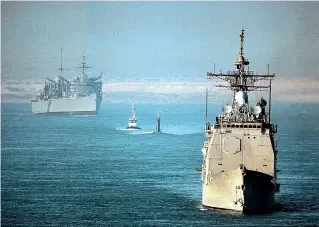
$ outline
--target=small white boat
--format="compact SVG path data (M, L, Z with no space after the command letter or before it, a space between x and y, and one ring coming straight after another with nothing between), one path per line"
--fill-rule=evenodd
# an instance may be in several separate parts
M132 115L129 119L128 123L128 127L125 128L127 129L142 129L139 127L138 126L136 115L136 111L134 101L132 104Z

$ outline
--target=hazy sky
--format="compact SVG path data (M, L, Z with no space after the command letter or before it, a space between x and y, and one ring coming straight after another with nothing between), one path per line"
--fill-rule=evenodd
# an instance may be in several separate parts
M246 31L245 36L244 53L251 63L249 69L266 73L268 64L277 77L274 83L274 99L304 102L319 102L319 2L1 2L1 75L2 101L29 101L43 85L45 77L52 78L59 74L57 70L60 66L60 48L63 48L63 63L65 68L71 68L64 75L70 80L80 73L75 70L81 61L83 52L86 56L87 63L95 68L89 71L92 76L98 75L103 71L103 85L104 101L108 102L123 101L129 102L137 98L136 102L172 102L196 102L204 100L205 86L212 86L206 79L206 73L212 70L214 61L218 70L233 69L232 63L237 57L239 50L239 33L242 25ZM213 97L218 97L218 91Z

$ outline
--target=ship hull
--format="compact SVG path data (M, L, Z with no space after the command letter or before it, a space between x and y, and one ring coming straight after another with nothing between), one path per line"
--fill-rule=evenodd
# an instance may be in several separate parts
M271 211L275 206L275 202L274 195L275 191L273 183L271 181L272 177L266 174L254 171L247 171L243 172L239 167L237 170L231 170L212 175L209 176L208 183L203 185L203 191L202 204L207 207L232 210L250 213Z
M140 130L142 128L138 127L134 127L130 126L128 127L126 127L126 129L130 129L135 130L133 129L137 130Z
M33 113L43 115L94 115L98 114L99 109L101 101L100 99L96 99L96 95L94 94L88 96L75 98L66 98L46 100L41 100L37 101L33 100L31 103L31 108Z

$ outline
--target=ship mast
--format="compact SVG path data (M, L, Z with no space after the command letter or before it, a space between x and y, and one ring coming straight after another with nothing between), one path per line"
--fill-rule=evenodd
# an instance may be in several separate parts
M61 64L59 69L58 69L60 72L60 76L63 77L63 71L70 70L70 69L63 68L62 61L63 60L62 57L63 50L61 47L61 63L59 64Z
M81 63L81 66L76 67L82 69L82 74L83 78L86 78L87 76L85 72L85 69L89 68L93 68L91 67L86 65L85 59L85 55L83 53L83 59Z
M247 91L264 90L268 90L269 86L263 86L255 85L255 83L261 80L266 80L274 78L275 74L262 74L258 75L251 71L245 71L245 66L249 64L249 60L244 58L243 48L244 38L244 29L241 29L240 38L240 50L238 59L233 62L233 63L238 69L233 71L228 71L228 73L222 73L218 74L209 72L207 74L208 79L212 79L217 78L221 79L229 83L229 85L216 85L216 87L223 87L228 88L234 91Z
M136 116L136 111L134 101L132 104L132 118L134 118L135 120Z
M218 78L228 83L227 85L223 84L215 85L216 87L227 88L233 91L234 95L234 98L232 106L233 109L236 108L236 101L235 95L240 92L241 92L243 96L247 101L247 113L250 111L248 107L248 97L247 92L252 91L267 91L271 92L271 81L268 86L256 84L256 82L263 80L272 80L275 76L275 74L269 74L269 68L268 70L268 74L256 74L252 71L249 71L249 66L247 72L244 67L249 65L249 61L244 56L244 33L245 31L242 27L240 34L240 46L239 55L237 59L232 63L235 65L237 70L229 71L226 73L222 73L216 74L214 69L213 73L207 71L207 79L213 79ZM272 98L269 95L269 105ZM242 106L240 111L238 106L238 112L242 112ZM268 117L270 116L270 108L269 110ZM268 122L269 122L270 118L269 117Z

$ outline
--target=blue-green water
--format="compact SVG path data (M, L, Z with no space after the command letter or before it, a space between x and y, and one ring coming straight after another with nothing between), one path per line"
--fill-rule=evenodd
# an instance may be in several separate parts
M281 191L276 198L283 206L283 210L261 215L244 215L234 212L202 209L200 175L195 169L201 165L202 157L200 150L205 138L203 133L205 105L175 104L160 105L150 104L137 104L137 114L141 131L124 131L131 109L130 104L103 104L98 116L77 117L67 116L42 116L32 115L29 104L2 104L1 139L2 144L1 157L1 226L8 226L230 226L290 226L319 225L319 127L319 105L275 105L272 117L275 123L279 124L278 143L279 152L278 156L279 180L281 184ZM161 127L164 134L152 134L156 126L156 113L161 110ZM211 121L221 108L217 105L211 105L209 109Z

